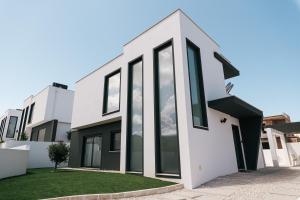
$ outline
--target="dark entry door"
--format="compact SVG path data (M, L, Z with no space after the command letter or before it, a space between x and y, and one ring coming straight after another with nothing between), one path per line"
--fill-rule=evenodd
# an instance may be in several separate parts
M232 125L233 135L233 136L235 147L237 162L239 171L244 171L245 169L244 158L242 150L242 141L240 136L239 127L234 125Z

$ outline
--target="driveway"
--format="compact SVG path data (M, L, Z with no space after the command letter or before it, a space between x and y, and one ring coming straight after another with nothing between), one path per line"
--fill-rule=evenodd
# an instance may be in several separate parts
M247 173L238 173L236 174L218 178L194 190L188 190L184 189L166 194L134 198L137 200L143 200L147 199L152 200L191 200L189 199L198 200L295 200L300 199L300 166L295 168L282 168L278 169L270 168L260 170L255 172Z

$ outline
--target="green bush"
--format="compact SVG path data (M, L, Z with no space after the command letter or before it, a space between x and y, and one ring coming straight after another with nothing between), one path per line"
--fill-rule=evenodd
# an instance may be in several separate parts
M48 151L49 157L52 162L55 163L55 170L56 170L58 165L64 162L67 162L69 155L69 150L70 152L69 146L62 142L61 143L55 144L53 144L49 146Z
M21 132L20 141L27 141L28 139L28 137L26 133L24 131L22 134Z

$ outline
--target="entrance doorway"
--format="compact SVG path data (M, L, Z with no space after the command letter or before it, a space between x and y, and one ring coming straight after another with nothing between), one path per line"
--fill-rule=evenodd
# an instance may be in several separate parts
M87 137L85 138L84 149L84 156L83 165L84 167L99 168L100 170L101 165L101 161L102 143L102 137L98 136L94 136L96 137Z
M232 125L233 136L235 148L236 155L237 161L237 163L239 171L244 171L246 170L244 161L244 157L243 153L242 144L243 142L240 135L239 127L234 125Z

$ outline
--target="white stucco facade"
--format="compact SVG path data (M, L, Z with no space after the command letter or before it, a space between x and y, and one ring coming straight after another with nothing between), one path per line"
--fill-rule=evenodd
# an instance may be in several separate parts
M178 10L126 44L123 49L123 53L114 59L80 80L76 83L72 122L72 130L79 130L120 120L122 121L121 132L120 171L126 173L127 151L127 128L128 63L141 56L143 60L143 88L144 92L143 105L143 146L143 175L149 177L156 177L156 173L155 118L155 95L153 62L154 58L153 49L168 41L172 40L174 55L174 68L176 88L176 101L178 124L178 132L180 163L180 180L188 188L194 188L219 176L238 172L238 167L232 125L240 126L240 119L208 107L208 101L224 98L230 96L226 92L223 64L214 57L215 52L220 53L220 46L180 10ZM204 129L195 128L193 124L188 66L186 38L200 48L203 80L206 104L208 127ZM117 70L121 69L120 111L109 115L102 115L105 76ZM225 124L219 121L225 118ZM242 145L242 152L244 157L244 150ZM245 157L243 163L246 165Z
M22 111L18 109L8 109L0 118L0 141L1 139L4 141L12 140L16 140L18 136L20 123L21 119Z
M24 132L28 135L29 139L32 139L32 130L38 127L42 128L46 128L51 125L47 125L54 121L55 127L53 131L56 132L54 138L52 138L52 141L67 141L67 132L70 131L73 105L74 97L74 91L50 85L35 95L32 95L25 100L23 106L23 115L22 126L19 132ZM31 120L29 119L31 116Z

